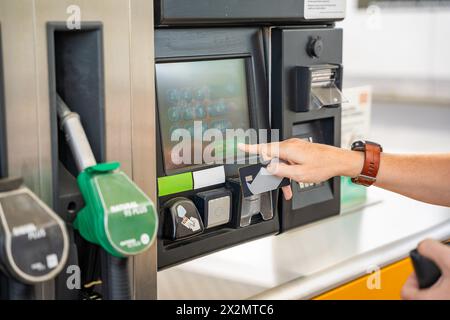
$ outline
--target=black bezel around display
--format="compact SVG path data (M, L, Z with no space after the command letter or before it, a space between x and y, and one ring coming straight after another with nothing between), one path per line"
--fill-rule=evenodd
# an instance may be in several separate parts
M231 55L204 56L168 58L157 59L156 64L187 62L216 61L224 60L243 59L245 62L245 75L246 83L249 124L250 128L258 127L257 119L257 115L255 111L256 103L254 73L254 63L251 55ZM190 165L177 169L167 169L165 161L163 161L163 173L166 175L170 175L193 171L218 166L214 164L196 164ZM161 111L158 105L159 101L158 90L155 91L157 104L156 108L158 135L158 147L160 150L160 154L162 155L164 144L161 135L162 130L160 117ZM158 75L155 71L155 86L158 87Z

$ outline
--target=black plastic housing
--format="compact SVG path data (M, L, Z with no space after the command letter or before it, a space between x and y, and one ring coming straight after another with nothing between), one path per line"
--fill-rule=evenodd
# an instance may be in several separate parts
M155 24L158 26L187 26L210 25L269 25L306 24L319 21L331 22L341 20L344 18L331 18L310 20L305 18L304 8L305 0L280 0L276 1L270 0L169 0L154 0Z
M194 28L192 29L156 29L155 38L156 64L161 63L184 61L196 61L216 59L239 58L243 57L248 61L247 68L248 91L250 111L250 123L252 128L261 129L269 129L268 101L268 95L263 34L262 30L257 28ZM225 183L216 186L183 192L158 198L158 203L160 223L160 231L158 235L158 268L162 269L225 248L268 235L279 233L279 222L276 207L277 191L272 192L274 219L266 221L256 221L248 227L238 228L234 223L235 219L226 224L205 230L202 234L185 240L175 241L164 239L162 227L165 223L165 204L174 197L186 197L194 201L196 193L213 189L226 187ZM157 171L158 177L166 177L163 154L159 120L159 114L157 114ZM238 177L238 165L226 166L226 178ZM236 217L237 213L234 208L231 216ZM233 202L240 198L233 195ZM240 206L233 203L233 208Z
M299 110L295 107L299 98L297 91L303 90L303 97L309 96L311 88L307 85L307 81L300 82L305 86L300 88L296 80L298 67L306 68L311 66L331 64L332 65L342 65L342 30L321 26L313 27L282 27L272 29L271 58L272 76L271 108L272 112L272 129L280 129L280 141L294 137L336 146L340 146L341 134L341 110L340 105L315 109L303 108ZM279 203L279 208L281 231L285 231L296 227L339 214L340 210L340 178L336 177L319 184L305 187L295 182L292 183L293 199L288 201L280 196ZM323 42L323 50L319 57L312 56L308 49L312 39L320 38ZM342 81L340 80L337 84L341 90Z

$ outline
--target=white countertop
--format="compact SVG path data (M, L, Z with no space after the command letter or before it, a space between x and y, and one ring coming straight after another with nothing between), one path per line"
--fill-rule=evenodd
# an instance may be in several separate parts
M308 225L277 236L271 236L212 254L163 271L158 274L158 294L160 299L245 299L256 295L257 298L275 298L295 299L311 297L364 274L376 265L381 267L406 256L410 250L416 247L417 243L427 237L445 240L450 238L450 208L435 206L422 203L376 188L369 188L368 207Z

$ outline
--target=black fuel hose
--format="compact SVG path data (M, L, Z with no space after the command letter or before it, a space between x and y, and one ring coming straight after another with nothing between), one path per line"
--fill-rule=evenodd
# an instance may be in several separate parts
M129 263L128 258L119 258L111 255L104 250L101 250L102 280L102 287L103 299L108 300L131 300L130 284L129 273Z

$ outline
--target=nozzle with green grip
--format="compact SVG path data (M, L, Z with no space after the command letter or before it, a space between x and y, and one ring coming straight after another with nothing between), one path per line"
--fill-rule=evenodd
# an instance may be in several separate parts
M149 199L122 171L118 170L120 165L117 161L92 166L81 172L77 179L80 190L87 205L78 214L74 222L74 226L86 240L100 245L112 255L119 257L131 256L141 253L149 248L154 240L157 228L157 219L153 203Z
M86 240L99 245L112 255L118 257L125 257L142 253L150 247L155 239L158 227L158 219L154 204L149 198L125 173L120 170L120 163L116 162L97 164L82 126L78 115L70 110L61 98L57 95L58 116L80 173L77 179L78 185L86 205L78 214L74 222L74 226Z

